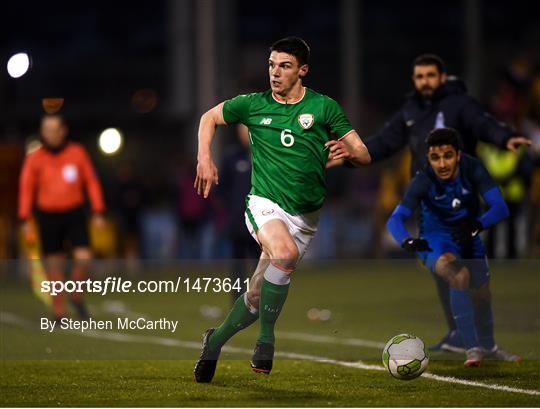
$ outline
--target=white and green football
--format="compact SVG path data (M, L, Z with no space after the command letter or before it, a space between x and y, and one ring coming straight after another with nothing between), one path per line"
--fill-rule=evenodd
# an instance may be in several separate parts
M419 338L413 335L407 334L401 334L395 336L388 341L383 350L382 359L384 365L393 377L403 380L411 380L421 375L428 366L429 358L425 350L424 342Z

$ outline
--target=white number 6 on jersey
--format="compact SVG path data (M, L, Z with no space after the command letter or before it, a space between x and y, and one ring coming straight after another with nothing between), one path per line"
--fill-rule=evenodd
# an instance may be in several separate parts
M294 138L292 134L290 129L284 129L281 133L281 143L286 147L291 147L294 143Z

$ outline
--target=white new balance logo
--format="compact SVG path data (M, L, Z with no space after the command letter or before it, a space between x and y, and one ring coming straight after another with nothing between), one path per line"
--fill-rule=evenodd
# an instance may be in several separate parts
M272 118L262 118L260 122L260 124L266 125L270 125L272 121Z

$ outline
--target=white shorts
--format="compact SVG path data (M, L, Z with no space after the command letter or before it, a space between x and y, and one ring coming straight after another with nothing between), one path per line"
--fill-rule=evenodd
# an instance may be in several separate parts
M299 254L299 259L301 259L305 253L316 232L319 219L319 211L304 214L292 215L283 210L279 205L268 199L255 195L247 195L247 208L245 214L246 225L253 238L260 244L256 233L264 224L271 220L276 219L283 221L287 227L298 248Z

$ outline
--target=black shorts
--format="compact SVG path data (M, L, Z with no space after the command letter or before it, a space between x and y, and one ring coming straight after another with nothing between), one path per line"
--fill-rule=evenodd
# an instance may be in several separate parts
M36 216L38 223L43 254L59 253L65 250L65 243L67 239L72 247L89 247L89 240L87 224L87 218L83 207L79 207L72 210L64 212L50 212L36 211Z

